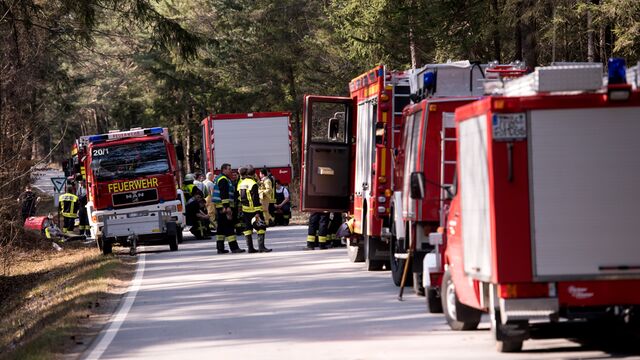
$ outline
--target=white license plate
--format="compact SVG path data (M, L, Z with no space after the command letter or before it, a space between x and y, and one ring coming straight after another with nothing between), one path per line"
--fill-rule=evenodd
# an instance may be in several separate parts
M148 211L139 211L141 212L136 212L127 214L127 217L132 218L139 217L148 216Z
M492 119L493 139L499 141L524 139L527 137L526 116L524 113L517 113L515 114L494 114Z

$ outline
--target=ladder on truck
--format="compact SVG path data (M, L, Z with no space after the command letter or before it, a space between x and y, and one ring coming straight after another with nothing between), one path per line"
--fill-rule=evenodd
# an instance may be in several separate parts
M447 170L452 169L454 175L455 173L455 168L457 163L455 154L452 154L446 150L450 148L447 144L455 143L458 139L454 136L448 135L448 129L452 129L455 130L455 114L446 112L442 114L442 123L440 149L441 158L440 179L441 188L440 189L440 223L443 224L444 216L445 202L449 197L448 192L454 185L455 175L451 177L450 183L447 183L448 180L446 176Z

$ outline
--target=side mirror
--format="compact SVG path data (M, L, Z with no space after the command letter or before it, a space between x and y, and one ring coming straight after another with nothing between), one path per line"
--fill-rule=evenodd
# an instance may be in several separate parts
M424 173L420 172L412 172L410 178L410 199L423 199L425 191L425 180Z
M339 131L339 119L335 117L329 119L328 128L327 138L330 140L337 140L338 135Z
M90 167L92 171L96 171L100 169L102 160L100 159L96 160L93 160L90 165ZM79 171L78 172L79 174Z
M184 152L183 148L181 144L178 144L175 146L176 156L179 161L183 161L184 159Z

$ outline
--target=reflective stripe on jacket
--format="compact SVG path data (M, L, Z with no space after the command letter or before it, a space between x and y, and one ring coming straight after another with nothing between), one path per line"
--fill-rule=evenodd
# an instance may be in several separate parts
M262 206L260 202L258 187L257 183L254 179L250 178L244 178L239 182L238 187L238 192L243 212L248 213L260 211L262 210Z
M224 207L233 206L235 198L235 192L230 179L224 175L220 174L214 180L214 193L212 197L212 201L215 204L216 208L220 208Z
M64 217L68 217L75 218L77 217L78 205L77 207L78 201L78 197L75 195L70 193L66 193L59 196L59 208L60 214Z

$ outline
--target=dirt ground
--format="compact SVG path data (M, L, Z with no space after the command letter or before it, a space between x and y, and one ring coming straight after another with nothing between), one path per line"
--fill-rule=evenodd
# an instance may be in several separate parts
M84 351L115 309L135 270L135 258L126 255L125 249L113 256L102 256L94 244L63 243L61 251L40 249L14 253L16 258L9 274L0 277L0 359L20 359L27 358L48 359L75 358Z

